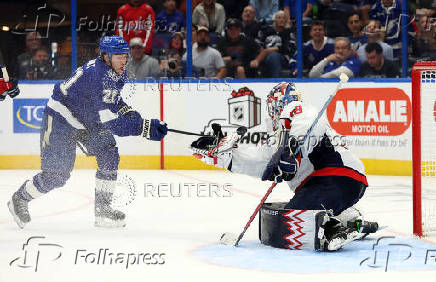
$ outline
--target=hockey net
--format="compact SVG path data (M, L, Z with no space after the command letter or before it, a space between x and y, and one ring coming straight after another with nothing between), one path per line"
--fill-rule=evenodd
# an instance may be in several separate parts
M436 236L436 62L420 62L414 65L412 72L412 93L413 115L412 135L413 149L413 216L414 220L413 233L419 236Z

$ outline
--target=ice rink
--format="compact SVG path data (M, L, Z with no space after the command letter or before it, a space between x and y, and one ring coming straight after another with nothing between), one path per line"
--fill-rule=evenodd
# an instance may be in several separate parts
M36 171L17 170L12 171L0 171L0 282L11 281L173 281L323 281L434 281L436 274L436 238L421 240L412 238L412 192L411 177L368 176L370 186L359 205L367 220L376 221L386 228L362 241L354 242L338 252L328 253L276 249L262 245L258 242L258 222L256 218L238 248L218 244L220 235L225 232L239 233L270 184L248 177L221 171L128 170L120 172L133 179L136 185L136 195L132 203L123 207L128 215L126 229L102 229L93 227L94 183L94 170L75 170L66 186L32 202L30 206L32 221L21 231L10 216L6 203L14 191L28 178L32 177ZM267 201L287 201L292 195L286 184L279 184Z

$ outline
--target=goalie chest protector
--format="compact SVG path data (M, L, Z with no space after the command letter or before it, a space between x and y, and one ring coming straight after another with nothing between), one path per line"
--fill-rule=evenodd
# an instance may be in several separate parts
M324 230L322 227L329 218L326 212L321 210L293 210L284 208L287 203L283 202L278 202L274 203L267 203L263 204L259 212L259 238L262 244L278 248L293 249L298 250L302 249L311 250L319 250L323 249Z

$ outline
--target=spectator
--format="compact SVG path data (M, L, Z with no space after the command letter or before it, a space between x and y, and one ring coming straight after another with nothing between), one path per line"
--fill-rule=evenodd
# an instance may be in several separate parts
M201 3L194 9L192 17L192 23L198 26L203 26L207 27L210 32L215 32L221 35L224 31L225 21L226 17L224 7L220 4L215 2L217 0L203 0L203 2Z
M145 3L152 7L153 11L156 13L158 13L164 9L164 4L162 0L145 0Z
M368 42L368 35L364 34L362 30L362 22L358 13L353 13L348 17L347 26L351 34L349 37L348 37L351 43L351 46L354 51L357 51L360 46Z
M135 37L140 37L144 43L144 46L146 54L151 54L152 50L152 44L154 32L155 14L154 10L148 5L143 2L142 4L143 0L130 0L130 3L122 6L118 9L117 15L116 34L124 38L128 42Z
M241 16L244 7L249 4L249 0L236 0L238 1L232 0L218 0L217 2L221 4L224 7L227 19L228 18L235 18L239 19Z
M198 28L197 26L193 24L192 27L192 49L196 48L197 46L197 32ZM187 30L185 30L185 33L183 45L186 51L187 43Z
M385 32L384 41L388 44L393 48L393 55L395 59L401 55L402 41L401 20L405 21L409 24L407 25L409 41L416 35L414 20L407 17L402 14L401 0L380 0L374 5L372 7L369 13L370 18L378 20L383 28Z
M286 17L284 11L280 10L274 16L274 22L273 27L265 26L259 33L257 41L264 49L259 59L261 62L265 57L264 65L263 76L268 77L280 77L282 69L287 66L288 66L291 58L294 54L296 50L295 37L290 28L286 28Z
M17 61L19 72L18 76L23 79L25 79L26 75L26 71L28 70L35 52L42 47L41 38L41 36L39 32L31 32L26 34L26 51L17 57Z
M256 20L256 16L254 7L251 5L247 5L244 9L242 13L242 30L245 35L246 36L254 40L258 35L259 31L261 30L261 26L259 22Z
M434 19L426 15L419 16L418 26L418 30L417 37L413 44L412 50L412 54L416 57L424 58L428 60L436 60L436 28L435 24Z
M279 1L277 0L250 0L250 5L254 7L256 12L257 19L258 19L260 23L271 24L273 21L273 16L278 12L279 8Z
M259 53L260 48L253 40L246 37L242 34L242 25L240 21L236 19L231 18L227 20L226 27L226 37L219 42L217 48L220 52L226 65L227 72L227 76L239 78L254 77L256 68L251 68L250 65L258 66L258 62L252 62Z
M370 20L368 24L365 28L365 32L368 36L368 43L376 42L377 43L382 47L385 59L389 60L393 60L393 51L392 47L385 43L381 40L382 32L380 28L380 22L377 20ZM366 61L365 50L366 44L362 44L357 51L358 57L359 59L362 63Z
M299 2L301 2L303 14L302 13L303 24L310 24L312 20L311 16L312 14L313 5L318 1L314 0L303 0ZM298 3L298 1L292 0L284 0L283 3L283 9L286 15L287 20L290 21L295 22L296 20L296 3Z
M209 31L206 27L202 26L198 28L197 35L197 47L192 49L192 65L196 68L195 70L200 77L214 78L224 78L226 75L226 68L223 60L219 52L215 49L209 46L210 40ZM182 59L186 62L186 52Z
M309 74L310 79L311 78L319 77L324 78L338 78L342 72L351 77L357 76L361 63L357 58L352 55L352 51L350 41L345 37L337 37L335 40L334 53L325 58L312 68Z
M176 10L176 0L165 0L164 5L165 9L158 14L156 18L156 22L158 26L158 31L173 32L180 32L185 26L185 17L180 11Z
M354 1L355 5L355 11L361 15L361 21L364 27L369 21L369 12L371 8L372 5L375 4L376 0L356 0Z
M185 71L182 65L182 58L180 54L176 51L174 50L169 50L166 60L162 60L160 64L160 71L157 75L157 77L162 78L181 78L185 76Z
M71 67L72 59L71 61L72 47L72 38L71 36L67 36L62 42L60 42L56 56L56 79L63 79L68 78L71 74Z
M387 77L392 78L399 77L400 75L398 67L390 60L385 60L383 56L383 49L379 44L374 42L375 43L370 43L366 45L365 49L367 61L362 64L359 70L358 77L377 78L382 78Z
M184 14L185 17L186 15L186 0L182 0L178 6L178 10ZM195 9L197 5L201 3L204 0L192 0L192 9Z
M126 71L130 79L143 79L154 76L159 72L159 64L158 60L146 54L143 47L143 40L139 37L135 37L130 40L131 57L128 61L126 65Z
M178 53L182 56L184 54L185 50L183 44L184 38L183 33L179 32L177 32L173 34L171 40L169 44L169 50L172 50Z
M324 24L319 21L313 21L311 27L310 31L310 35L312 39L306 42L303 46L303 66L305 70L309 71L315 65L323 59L328 56L334 52L334 40L325 36L325 31ZM294 77L297 73L296 66L296 62L297 56L295 55L290 61L291 73Z
M50 62L49 58L49 54L46 49L41 47L36 50L31 60L29 65L23 69L24 73L21 73L20 79L35 80L49 80L54 78L55 74L54 69Z

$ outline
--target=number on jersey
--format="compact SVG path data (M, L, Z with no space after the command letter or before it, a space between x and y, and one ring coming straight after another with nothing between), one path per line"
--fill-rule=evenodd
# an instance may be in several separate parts
M60 84L60 89L64 96L67 96L68 92L67 92L70 87L83 75L83 70L81 66L80 68L78 68L72 77Z

